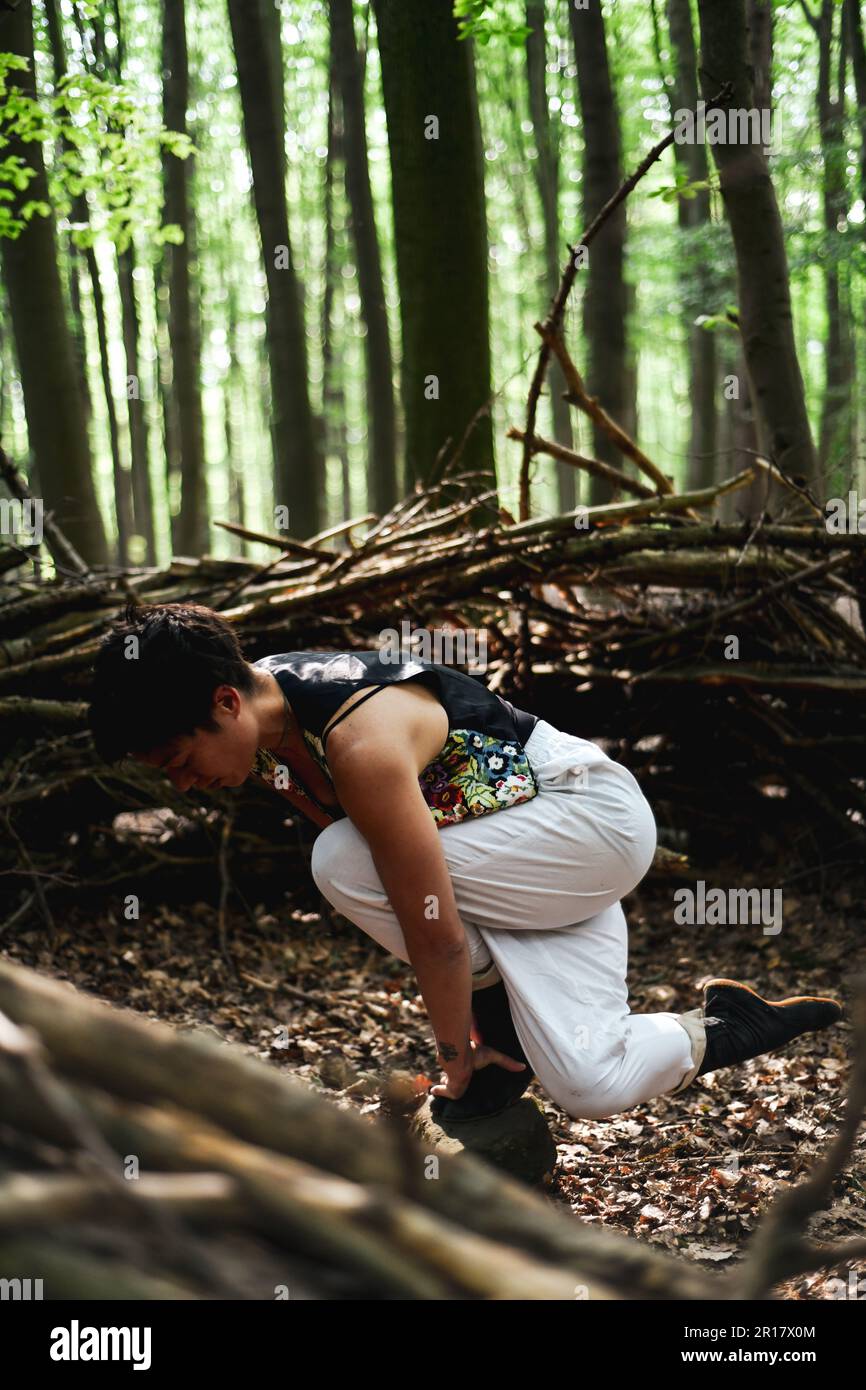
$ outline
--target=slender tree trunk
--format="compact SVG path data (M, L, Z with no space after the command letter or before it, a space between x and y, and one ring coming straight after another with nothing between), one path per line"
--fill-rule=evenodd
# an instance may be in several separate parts
M746 0L749 59L753 76L754 101L759 110L773 111L773 69L774 41L772 0ZM749 466L753 459L745 450L762 448L768 453L770 445L754 406L753 391L740 341L731 370L740 384L740 399L732 402L734 434L740 449L731 466L731 471L739 471ZM722 516L724 520L746 519L752 522L763 514L774 516L790 503L790 492L762 474L747 488L723 498ZM736 300L736 286L732 284L727 299Z
M117 255L117 268L122 320L122 331L127 374L127 411L132 469L131 474L134 514L134 531L144 542L144 563L151 566L156 564L156 550L152 492L149 469L148 426L142 390L139 354L139 322L135 291L135 263L133 245Z
M690 396L692 404L688 453L687 488L696 489L712 485L716 471L717 427L717 399L719 384L716 344L712 333L692 323L689 328L689 364Z
M68 325L58 264L54 214L34 216L17 239L0 238L0 250L22 383L30 444L37 465L41 497L82 557L91 564L107 563L108 545L96 498L85 413L80 392L73 339ZM6 16L0 35L4 51L19 54L28 61L28 71L11 71L7 78L9 85L36 99L31 0L21 0L16 9ZM7 136L6 158L17 156L37 174L24 190L16 189L8 206L13 215L19 214L23 204L34 199L48 202L48 185L40 143L22 141L13 134Z
M753 460L753 451L766 449L763 431L764 427L754 404L754 394L751 386L744 346L741 342L738 348L735 373L739 386L739 396L733 401L734 441L734 472L749 467ZM738 506L736 493L731 495L734 502L733 514L753 519L755 509L750 504L750 499L744 499ZM767 496L768 479L763 480L763 497ZM762 482L761 478L755 483L756 491L760 493Z
M172 388L172 369L168 303L169 293L167 267L164 259L154 262L154 311L157 389L160 405L164 467L164 486L168 506L169 542L172 555L180 552L179 537L179 509L182 485L180 439L177 398Z
M727 425L725 435L727 452L720 455L718 479L752 467L755 451L768 452L760 418L754 408L754 396L742 341L731 336L724 339L721 352L724 377L725 407L723 418ZM753 486L724 496L719 501L719 517L724 523L745 519L753 521L766 511L773 511L776 487L765 475L758 478Z
M390 509L397 501L396 455L393 368L384 282L369 172L362 77L355 37L352 0L329 0L334 69L343 109L346 182L357 265L361 309L367 332L364 341L370 438L368 480L369 506L380 514Z
M244 469L237 454L236 433L234 426L234 412L238 399L242 397L242 374L237 350L238 316L236 287L231 279L231 267L226 267L227 321L227 342L229 362L222 393L224 436L226 451L226 475L229 481L229 501L231 518L234 524L243 527L247 526L246 498ZM248 542L242 537L234 537L236 553L243 557L248 554Z
M522 128L526 77L525 69L513 61L508 63L503 74L489 74L489 98L497 111L507 112L508 127L503 119L498 125L499 132L505 140L510 135L515 150L522 150L526 142L526 135ZM515 289L513 310L508 317L508 350L513 361L520 361L526 353L526 328L539 317L539 309L547 308L546 275L543 271L536 288L528 275L518 273ZM522 246L530 249L535 238L534 209L530 211L526 201L531 194L528 178L514 178L511 195L517 232ZM559 365L554 361L551 366Z
M848 42L857 99L857 115L860 132L859 168L860 196L866 205L866 46L864 40L861 6L861 0L845 0L845 14Z
M711 485L715 477L716 452L718 373L715 336L694 322L698 314L714 312L712 278L707 265L700 232L711 220L709 189L699 189L693 196L678 198L678 221L685 250L686 299L691 417L686 484L691 489ZM697 64L690 0L667 0L667 15L674 60L674 80L672 99L675 109L694 108L698 99ZM702 182L708 179L707 155L703 144L676 142L673 147L678 167L691 182Z
M826 327L825 350L825 379L819 431L818 455L829 490L835 495L847 482L847 469L850 465L852 448L850 387L851 367L840 303L840 281L839 258L836 240L847 206L846 169L846 149L843 141L846 28L842 14L839 38L839 65L836 98L833 93L836 4L833 0L821 0L818 17L804 2L803 9L817 38L819 60L818 64L817 103L822 164L822 209L825 235L824 276Z
M734 419L733 404L723 396L718 414L717 445L717 481L736 472L734 460ZM717 346L717 356L720 372L723 378L729 375L733 370L731 359L733 355L733 345L723 338ZM720 498L716 505L716 513L720 520L726 522L732 520L732 494Z
M628 294L624 277L626 222L625 204L621 204L608 220L591 246L587 267L579 273L584 278L583 323L586 351L586 385L590 396L598 398L609 414L626 428L636 414L627 351ZM592 5L587 10L568 9L576 60L578 92L583 124L583 226L587 226L623 182L618 111L609 67L601 5ZM593 451L596 457L622 468L622 458L604 431L593 426ZM592 504L609 501L613 492L607 481L591 478L590 499Z
M319 481L322 469L315 422L308 392L308 358L300 290L292 255L285 187L285 153L280 114L282 90L274 92L275 73L283 74L274 51L272 27L263 21L260 5L249 6L245 0L229 0L228 4L247 147L252 173L252 188L268 291L266 329L273 423L275 503L289 507L289 532L300 538L314 534L319 528Z
M859 127L859 185L860 197L866 205L866 45L864 41L861 0L845 0L845 19L857 100L857 119ZM857 460L858 489L866 484L866 444L864 440L864 414L861 404L861 395L855 383L852 383L852 397L856 407L855 432L855 453ZM852 354L858 379L863 379L859 356L860 344L855 327L855 320L851 318L852 328ZM861 224L860 235L866 234L866 224Z
M720 185L731 228L736 257L741 330L757 411L764 422L773 458L784 471L817 485L817 466L794 335L787 262L781 218L759 134L750 125L749 134L754 143L714 143L713 152L720 174ZM755 105L750 74L744 0L698 0L701 32L700 70L704 100L710 101L725 80L733 85L725 110L752 110Z
M322 393L328 453L337 455L340 465L342 513L344 520L351 517L351 498L345 400L342 369L334 350L334 305L339 286L335 195L336 171L343 158L343 138L342 109L333 66L333 52L329 80L329 97L324 192L325 247L324 284L321 312L321 328L323 375Z
M117 413L110 373L108 336L103 293L95 249L90 245L82 253L90 281L100 363L100 373L106 409L114 489L118 561L124 566L129 563L129 542L133 527L131 477L121 458ZM56 86L67 71L64 43L55 0L45 0L45 10ZM89 226L89 209L85 195L81 192L72 199L72 221L80 225ZM95 51L102 51L101 34L101 17L94 18ZM65 136L60 142L64 154L72 149ZM77 248L72 244L72 256L74 260Z
M459 41L451 0L375 0L392 176L393 209L402 330L402 390L406 430L407 484L430 478L438 455L447 444L449 463L469 429L458 470L473 469L489 475L483 486L496 486L490 407L491 385L487 243L482 146L471 41Z
M285 106L285 83L282 44L281 6L270 0L253 0L258 8L259 21L262 27L265 57L268 65L270 90L274 109L274 126L285 166L286 111Z
M148 422L142 393L139 354L140 327L135 288L135 244L131 242L125 250L117 253L117 274L121 306L122 328L127 377L127 414L130 444L131 472L135 533L144 540L144 562L150 566L156 565L156 548L152 493L149 464ZM125 69L124 31L122 27L119 0L113 0L114 26L117 41L114 53L114 75L118 83L123 82Z
M201 337L191 280L193 217L190 159L182 160L167 151L163 161L165 221L179 225L185 237L180 245L166 243L165 251L168 263L169 309L168 318L172 365L172 392L176 399L182 486L180 509L177 520L176 542L182 554L202 555L209 545L209 518L201 395L198 371ZM163 117L166 128L187 134L186 114L189 103L189 80L184 0L163 0Z
M92 402L87 365L87 344L81 298L81 286L79 274L82 253L70 240L64 266L68 293L68 301L71 314L71 326L84 409L89 426L92 420ZM61 38L62 30L59 19L56 3L46 3L44 7L49 40L56 69L58 54L63 62L62 71L65 71L65 50ZM76 10L75 20L79 35L84 36L83 20ZM65 142L58 140L58 154L63 154ZM85 65L87 63L86 50L82 42Z
M4 329L5 320L4 313L4 297L0 286L0 443L4 440L9 443L8 437L6 433L6 413L9 390L13 378L7 353L7 344ZM0 484L2 488L1 496L8 496L8 490L4 484ZM15 453L14 447L10 452Z
M839 271L840 319L842 334L842 354L845 365L848 412L845 436L847 452L843 462L840 491L859 487L860 461L858 457L859 449L857 329L857 318L854 311L853 294L858 278L853 258L847 258L841 263Z
M71 332L84 414L89 424L92 418L92 402L87 367L86 335L84 326L79 273L80 255L77 249L70 245L66 268L66 277L68 288L68 299L71 315Z
M566 257L566 248L560 233L559 202L559 152L550 120L546 82L547 49L545 32L546 0L526 0L526 24L530 31L526 40L526 69L530 113L537 156L532 165L541 204L544 233L544 289L548 302L545 311L557 291ZM548 379L551 402L553 437L567 448L573 447L573 437L570 409L563 396L567 386L558 359L550 363ZM578 499L576 470L561 462L556 464L559 511L563 512L573 509Z
M90 247L84 253L91 284L100 363L100 373L105 401L114 488L115 507L118 537L117 544L118 559L121 566L129 565L129 542L133 527L131 477L128 469L122 467L118 423L110 372L108 337L103 294L94 248Z
M12 406L13 398L21 394L22 390L8 303L0 275L0 439L12 459L24 456L26 445L23 437L19 440L25 433ZM30 470L29 483L31 490L36 490L37 470L34 459ZM9 497L10 493L4 481L0 479L0 495Z

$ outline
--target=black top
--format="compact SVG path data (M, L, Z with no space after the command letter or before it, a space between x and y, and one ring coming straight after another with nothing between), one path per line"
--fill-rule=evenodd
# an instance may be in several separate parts
M252 665L273 674L291 706L307 749L333 786L324 746L331 729L353 709L397 681L418 680L432 690L446 710L450 734L437 755L422 771L417 780L437 828L458 824L461 820L511 808L536 796L539 788L524 746L539 718L517 708L485 687L479 680L448 666L417 659L388 664L377 650L356 652L293 652L264 657ZM301 781L271 750L258 748L252 772L276 791L287 792L309 820L334 822L335 812L322 806ZM335 713L355 691L366 687L365 693L346 711L333 719ZM338 805L336 818L346 815Z
M274 674L301 725L319 737L337 709L357 690L367 687L380 687L405 680L416 680L433 690L448 714L449 730L467 727L503 739L516 739L524 746L538 721L538 716L515 707L501 696L488 690L480 680L452 667L415 658L397 663L383 662L379 650L337 652L319 651L290 652L265 657L251 664Z

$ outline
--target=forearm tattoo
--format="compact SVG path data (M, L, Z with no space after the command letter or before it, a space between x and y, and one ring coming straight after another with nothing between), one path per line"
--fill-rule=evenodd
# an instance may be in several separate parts
M458 1050L454 1045L448 1042L442 1042L439 1047L440 1054L445 1061L454 1061L459 1055Z

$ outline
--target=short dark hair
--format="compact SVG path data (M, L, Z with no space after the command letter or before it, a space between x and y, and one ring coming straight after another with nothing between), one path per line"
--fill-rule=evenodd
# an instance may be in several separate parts
M110 764L132 753L146 753L196 729L215 730L219 727L212 714L213 693L220 684L229 684L250 695L255 689L255 678L243 656L237 634L229 622L213 610L195 603L139 604L130 601L123 616L102 640L93 667L94 676L88 718L98 756ZM137 657L129 657L130 638L137 638Z

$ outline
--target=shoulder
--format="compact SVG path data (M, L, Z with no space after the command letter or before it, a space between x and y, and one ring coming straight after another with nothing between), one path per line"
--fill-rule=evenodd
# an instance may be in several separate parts
M416 777L443 746L448 736L449 722L447 713L435 694L423 685L401 683L378 688L374 696L363 700L355 710L349 706L349 713L336 724L327 739L327 761L335 778L342 772L367 771L374 765L377 773L397 773L405 767ZM356 701L365 694L363 689L352 698Z

